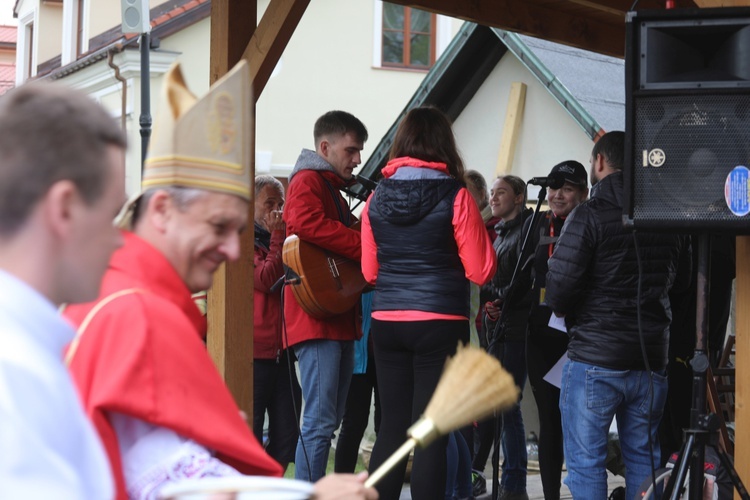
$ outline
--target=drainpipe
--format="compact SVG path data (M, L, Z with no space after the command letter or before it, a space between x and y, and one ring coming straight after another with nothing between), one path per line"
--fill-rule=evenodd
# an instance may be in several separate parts
M127 133L126 126L127 96L127 81L120 73L120 68L114 62L113 58L115 53L118 53L122 51L122 44L119 43L109 49L108 54L108 64L114 71L115 78L122 83L121 115L121 127L123 132Z

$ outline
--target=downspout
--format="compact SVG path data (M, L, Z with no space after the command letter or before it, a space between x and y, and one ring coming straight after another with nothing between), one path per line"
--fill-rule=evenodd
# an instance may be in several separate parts
M115 78L122 83L121 117L121 125L123 132L127 132L126 126L127 94L127 81L120 73L120 68L115 64L113 59L115 54L122 52L123 48L122 43L117 43L108 50L108 64L114 71Z

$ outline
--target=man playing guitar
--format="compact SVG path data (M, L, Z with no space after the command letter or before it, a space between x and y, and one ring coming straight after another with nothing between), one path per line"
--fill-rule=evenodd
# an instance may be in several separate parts
M356 306L342 313L322 319L311 316L301 307L294 294L284 292L284 309L286 328L284 339L285 347L292 347L299 363L302 391L305 404L302 427L295 458L295 475L297 479L315 481L324 475L332 438L342 419L353 367L353 341L362 335ZM319 118L314 125L315 151L303 149L290 176L286 205L283 215L288 235L296 234L299 239L358 263L361 258L361 244L360 233L350 227L357 219L340 193L341 188L353 183L353 171L361 162L361 152L369 134L360 120L345 111L330 111Z

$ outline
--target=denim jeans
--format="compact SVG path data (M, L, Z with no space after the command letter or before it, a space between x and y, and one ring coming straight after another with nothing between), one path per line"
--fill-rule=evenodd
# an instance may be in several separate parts
M471 457L469 446L460 431L453 431L449 436L449 441L446 452L447 458L447 474L446 481L445 500L450 500L468 498L472 496L472 480Z
M511 492L526 492L527 464L527 455L525 429L520 405L527 376L527 370L525 352L525 342L512 340L498 344L496 355L505 369L513 376L515 385L519 387L521 391L518 402L510 409L501 414L497 419L491 416L487 419L478 422L474 443L474 455L472 469L480 471L485 469L488 457L493 445L493 441L496 434L501 437L501 447L504 457L502 465L501 485L503 490ZM493 454L493 462L496 458L497 449Z
M501 415L502 423L502 434L501 445L503 453L501 484L503 491L514 492L526 492L527 460L526 437L520 403L522 396L522 391L518 402ZM501 361L504 368L513 376L515 384L523 391L527 376L525 345L524 341L507 340L503 343Z
M653 405L648 372L640 370L613 370L571 360L565 364L563 370L560 403L564 440L564 450L569 474L565 480L574 498L598 500L607 498L607 475L605 467L608 431L615 415L623 457L626 467L626 499L632 500L639 486L651 473L651 458L649 446L649 430L651 438L655 466L659 466L659 447L657 431L667 393L667 379L663 374L653 373ZM649 412L651 417L649 429Z
M294 461L296 447L298 439L298 422L297 417L301 408L301 395L300 388L289 351L284 349L279 360L271 359L255 359L253 380L254 384L253 399L253 431L259 442L263 444L263 430L266 413L268 414L268 441L265 445L266 452L285 468L289 462Z
M353 349L353 341L309 340L293 346L298 361L300 372L300 380L304 402L303 420L295 457L295 479L314 482L325 475L332 438L342 419L354 364Z

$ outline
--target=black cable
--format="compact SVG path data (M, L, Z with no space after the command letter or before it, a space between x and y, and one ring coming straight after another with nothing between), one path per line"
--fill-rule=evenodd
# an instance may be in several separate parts
M301 429L301 418L300 411L297 407L294 395L294 390L293 385L290 384L290 389L292 393L292 398L293 410L296 418L296 422L298 433L298 438L301 445L307 466L308 474L308 481L312 482L310 461L308 456ZM284 299L286 286L293 282L288 279L288 275L289 267L285 273L285 280L281 290L281 304L280 313L282 324L282 333L284 337L284 342L289 350L293 349L288 345L288 334L286 326L284 310ZM287 351L287 364L291 381L292 371L292 361L288 351ZM295 462L295 471L297 466Z
M659 500L660 494L656 487L656 472L653 442L651 438L652 432L652 416L654 400L653 372L651 371L645 344L642 327L641 308L641 303L642 279L643 271L638 244L636 231L634 229L633 236L638 271L637 292L637 301L636 305L638 330L640 346L645 368L649 377L649 394L648 423L648 430L647 441L649 446L649 450L651 470L651 476L653 489L656 500Z

